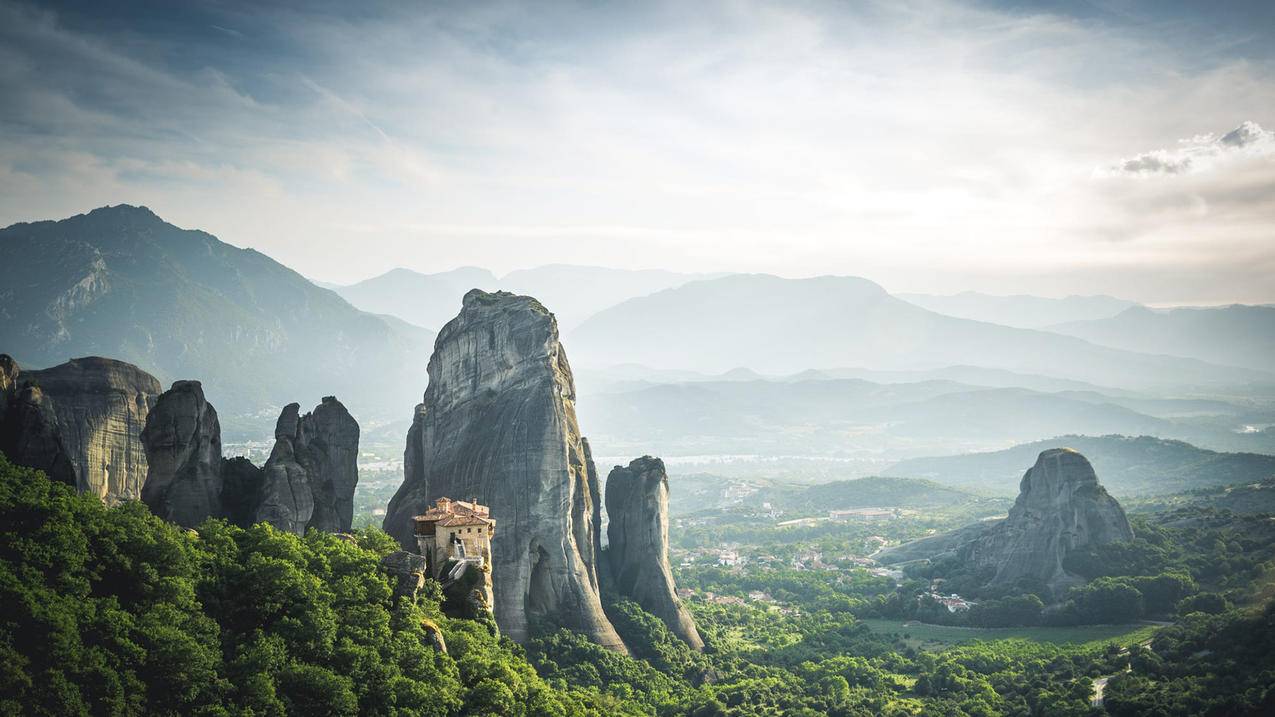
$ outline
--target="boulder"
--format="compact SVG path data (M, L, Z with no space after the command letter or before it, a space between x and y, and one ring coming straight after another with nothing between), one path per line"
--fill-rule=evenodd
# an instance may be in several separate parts
M381 565L391 577L393 581L395 598L406 597L410 600L414 600L419 592L424 586L428 571L425 558L415 553L400 550L389 554L381 559Z
M413 518L439 497L475 500L489 506L497 526L492 542L493 611L500 630L518 642L526 641L535 628L570 628L611 649L626 650L604 613L599 598L595 552L595 495L590 492L588 461L576 416L574 382L554 316L534 298L474 290L465 295L460 314L440 330L428 366L429 383L422 403L417 407L404 455L405 479L388 508L384 528L408 550L415 550Z
M645 610L661 619L671 631L694 649L702 650L704 645L692 618L677 596L668 557L668 477L663 461L648 455L634 460L627 467L615 466L606 480L606 511L609 519L607 552L609 568L604 586L636 602Z

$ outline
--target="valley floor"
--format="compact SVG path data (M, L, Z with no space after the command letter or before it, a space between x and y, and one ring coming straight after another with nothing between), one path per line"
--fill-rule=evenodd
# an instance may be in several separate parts
M899 620L866 618L859 620L876 632L899 635L908 646L918 649L939 650L951 645L982 641L993 641L1013 639L1023 639L1041 643L1066 644L1089 647L1114 643L1124 647L1144 642L1163 626L1144 622L1120 625L1046 626L989 628L932 625L911 620Z

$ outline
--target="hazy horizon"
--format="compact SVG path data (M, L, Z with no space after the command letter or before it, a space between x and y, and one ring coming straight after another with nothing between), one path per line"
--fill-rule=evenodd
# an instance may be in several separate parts
M1117 296L1157 306L1275 302L1275 162L1274 9L1259 2L1198 9L1191 3L917 2L874 4L720 2L687 11L677 4L623 5L408 4L204 4L108 8L77 2L29 3L0 0L0 97L0 224L65 217L118 202L148 206L167 221L254 248L316 280L347 285L400 266L428 274L471 264L496 273L557 263L691 272L761 272L790 277L836 274L867 277L894 292Z

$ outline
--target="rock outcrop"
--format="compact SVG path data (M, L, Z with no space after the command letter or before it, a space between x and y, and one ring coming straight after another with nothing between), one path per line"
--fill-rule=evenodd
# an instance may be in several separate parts
M311 528L337 533L349 531L352 519L354 489L356 485L359 425L336 398L327 396L313 412L301 416L298 403L285 407L276 424L276 444L263 469L243 457L222 458L218 413L206 400L199 381L179 381L160 397L150 415L141 437L149 463L149 475L141 496L155 514L185 526L194 526L209 517L223 517L242 528L264 521L279 529L300 534Z
M440 330L428 366L429 384L410 429L405 454L405 480L391 502L383 527L408 550L416 549L412 517L425 511L435 499L446 496L473 498L488 506L500 526L492 541L494 612L499 629L517 641L525 641L535 628L568 627L607 647L624 652L624 645L602 610L598 590L595 531L596 495L590 491L588 460L576 418L574 382L553 315L534 298L474 290L465 295L460 314Z
M1025 578L1040 581L1058 597L1068 587L1084 580L1064 570L1063 560L1074 548L1133 540L1132 528L1121 506L1100 484L1091 464L1082 454L1070 449L1062 448L1042 451L1033 467L1026 472L1020 484L1020 493L1006 520L964 547L965 559L977 568L995 568L990 585L1012 585Z
M197 381L177 381L159 398L149 414L141 436L148 462L148 477L140 496L154 514L185 527L194 527L209 517L222 516L222 452L219 422L215 408L206 401L201 384Z
M412 552L400 550L385 556L381 559L381 566L394 580L394 598L405 597L413 601L424 586L428 575L427 560L422 556Z
M689 613L677 598L668 556L668 478L662 459L645 456L634 460L626 467L616 466L608 475L605 492L606 511L609 518L607 560L609 568L603 585L635 601L645 610L660 618L672 632L696 650L703 650L703 642Z
M299 404L293 403L285 407L276 424L276 443L265 465L255 512L255 522L268 522L283 530L303 534L310 527L329 532L346 532L351 528L353 494L358 481L357 468L359 425L337 399L329 396L311 413L299 416Z
M153 376L130 364L100 357L77 358L46 370L22 371L11 358L3 356L0 368L0 395L5 405L0 423L0 447L16 463L46 471L53 479L65 481L110 503L125 499L139 499L147 474L147 461L140 437L148 413L163 388Z
M44 471L51 479L73 486L77 485L76 473L68 452L61 440L51 403L38 386L20 386L19 381L20 367L9 355L0 355L0 451L16 464Z
M1068 572L1063 564L1068 553L1082 547L1132 540L1133 534L1127 517L1119 504L1101 485L1089 461L1079 452L1064 447L1041 452L1034 466L1026 472L1020 484L1019 496L1005 519L978 524L883 551L877 558L882 562L900 563L923 558L954 556L970 567L990 575L988 586L1008 586L1019 584L1042 586L1056 598L1061 598L1069 587L1083 582L1082 578Z

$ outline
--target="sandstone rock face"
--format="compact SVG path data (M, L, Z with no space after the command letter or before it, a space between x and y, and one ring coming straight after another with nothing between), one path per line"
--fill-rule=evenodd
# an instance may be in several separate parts
M44 471L51 479L73 486L77 485L76 473L68 451L62 442L51 403L38 386L18 386L19 367L8 355L0 355L0 451L16 464Z
M297 403L286 405L276 424L276 443L264 467L253 522L267 522L282 530L302 534L310 527L329 532L345 532L350 530L354 489L357 484L358 424L338 400L329 396L313 412L300 416Z
M0 382L7 394L3 445L12 446L18 461L34 461L42 465L34 465L60 480L67 480L67 462L75 485L81 492L89 492L110 503L125 499L139 499L147 474L146 455L139 437L150 409L162 390L157 380L134 365L109 359L92 357L76 359L45 370L21 371L11 359L5 361Z
M161 395L149 413L141 438L145 448L149 474L140 496L154 514L185 527L193 527L209 517L222 515L222 452L219 423L216 411L206 400L199 381L176 381L169 390Z
M553 315L533 298L474 290L465 295L461 313L440 331L428 366L429 382L423 402L417 409L405 452L405 481L390 504L384 526L408 550L415 549L412 516L422 513L437 498L475 499L489 506L498 526L492 542L494 599L493 612L502 631L517 641L525 641L534 626L565 627L582 632L598 643L623 652L623 644L603 612L598 593L594 512L599 509L590 490L588 460L576 418L574 382Z
M660 618L672 632L696 650L703 650L703 642L689 613L677 598L668 557L668 479L663 460L648 456L633 460L627 467L616 466L608 476L606 484L606 510L609 518L608 533L609 580L604 584L636 602L645 610Z
M353 499L358 480L357 460L361 428L342 403L332 396L327 396L302 421L309 421L308 461L313 467L312 482L315 492L315 510L310 526L329 532L348 532L351 528L353 513Z
M1026 472L1020 484L1020 493L1006 520L964 547L965 558L978 567L994 567L996 572L991 585L1010 585L1025 577L1040 580L1058 596L1067 588L1084 580L1065 572L1062 563L1068 552L1079 547L1133 540L1133 532L1120 504L1101 486L1090 462L1081 454L1069 448L1042 451L1033 467Z
M588 562L594 565L595 589L609 580L609 567L603 559L603 555L601 541L604 504L596 467L588 440L582 436L581 441L584 452L588 494L593 507L592 516L592 543L591 547L592 555Z
M1061 598L1069 587L1082 583L1084 579L1066 572L1062 564L1069 551L1086 546L1133 540L1133 532L1120 504L1101 486L1089 460L1070 448L1044 450L1022 479L1018 498L1005 519L976 524L945 534L923 539L881 552L877 557L880 562L893 563L951 555L972 566L992 572L990 586L1008 586L1023 580L1042 583L1055 598Z
M16 388L17 379L20 372L20 368L16 361L10 356L6 354L0 354L0 397L7 397L13 393ZM4 407L0 404L0 419L2 419L4 414Z

